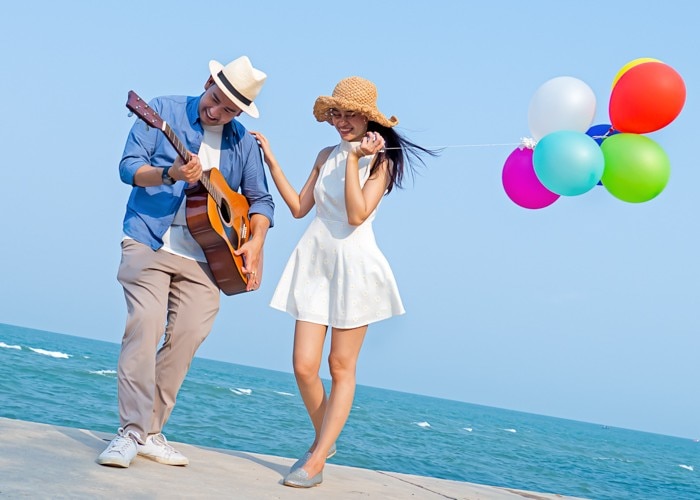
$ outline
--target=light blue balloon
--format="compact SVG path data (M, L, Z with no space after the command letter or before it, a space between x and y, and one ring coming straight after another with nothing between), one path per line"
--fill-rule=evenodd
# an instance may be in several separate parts
M533 155L533 161L534 169L539 181L549 190L559 195L570 196L580 195L590 190L597 185L603 174L605 161L604 156L596 141L585 133L566 130L560 130L546 135L536 144Z

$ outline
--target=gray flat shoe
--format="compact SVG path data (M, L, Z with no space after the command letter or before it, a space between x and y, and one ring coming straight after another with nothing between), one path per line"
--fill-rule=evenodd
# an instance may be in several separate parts
M300 468L290 473L284 478L283 484L287 486L301 488L309 488L320 485L323 482L322 471L309 479L308 473L302 468Z
M290 469L290 473L295 471L303 466L308 460L312 454L312 452L308 451L304 453L304 455L293 464ZM334 443L328 452L327 459L329 459L335 455L337 451L335 443Z
M290 473L294 472L302 467L306 464L312 453L308 451L292 465L290 469Z

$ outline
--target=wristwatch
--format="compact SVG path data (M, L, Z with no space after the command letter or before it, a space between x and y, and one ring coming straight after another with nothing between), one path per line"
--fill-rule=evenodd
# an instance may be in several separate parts
M162 171L162 181L164 185L172 185L177 181L172 177L168 174L169 168L164 168Z

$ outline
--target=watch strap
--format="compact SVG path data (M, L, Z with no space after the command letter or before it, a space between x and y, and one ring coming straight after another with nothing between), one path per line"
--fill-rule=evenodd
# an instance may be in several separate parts
M163 168L161 177L162 177L163 184L168 185L172 185L176 182L175 179L170 176L168 172L169 172L169 167L165 167L167 168Z

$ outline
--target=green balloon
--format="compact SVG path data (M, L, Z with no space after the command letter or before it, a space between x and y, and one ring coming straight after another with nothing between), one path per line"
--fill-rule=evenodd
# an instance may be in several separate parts
M605 188L615 197L626 202L637 203L645 202L654 198L663 191L669 179L670 173L670 163L668 157L662 148L653 140L645 136L629 133L621 133L610 136L602 142L601 147L605 161L605 165L601 181Z

